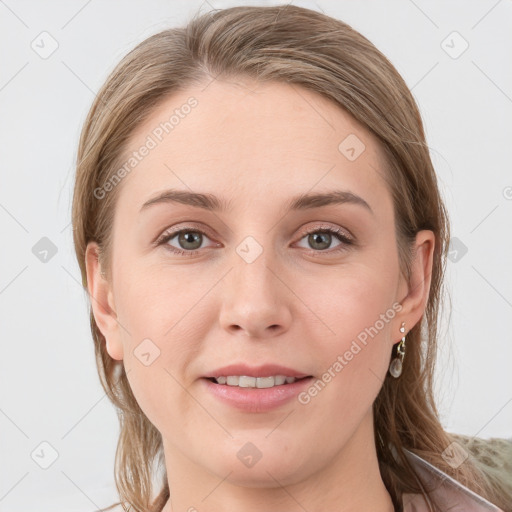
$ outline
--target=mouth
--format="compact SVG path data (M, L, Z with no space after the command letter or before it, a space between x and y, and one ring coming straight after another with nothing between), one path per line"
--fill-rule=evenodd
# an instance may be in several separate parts
M243 388L266 389L281 386L285 386L307 379L311 379L312 375L297 378L296 377L281 375L258 377L243 375L228 375L230 376L208 377L204 378L215 384L222 386L229 386Z
M315 377L306 375L296 376L278 374L262 376L232 375L222 375L203 377L199 380L203 381L205 391L225 405L246 413L265 413L286 405L296 399L298 395L310 386Z

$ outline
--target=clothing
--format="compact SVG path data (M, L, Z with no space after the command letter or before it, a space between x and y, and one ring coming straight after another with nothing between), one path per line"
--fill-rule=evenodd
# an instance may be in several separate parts
M407 457L417 472L422 482L427 488L432 490L429 494L441 508L441 512L503 512L502 510L469 489L422 458L408 450L404 450ZM429 512L429 507L423 495L411 494L404 494L402 498L403 508L403 512Z
M430 494L436 501L440 508L435 512L504 512L499 508L492 504L422 458L408 450L403 450L425 486L433 489ZM498 438L484 439L456 434L449 435L472 456L472 461L487 477L500 496L505 497L504 502L512 504L512 440ZM414 494L404 494L402 498L403 512L429 512L429 507L423 496ZM121 505L107 512L123 512ZM512 505L507 511L512 509Z

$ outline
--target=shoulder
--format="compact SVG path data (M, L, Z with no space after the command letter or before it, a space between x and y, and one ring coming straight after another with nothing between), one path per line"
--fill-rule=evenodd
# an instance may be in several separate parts
M486 476L493 486L499 493L512 498L512 438L508 439L496 438L485 439L467 436L459 434L450 434L466 451L472 455L472 460L477 466Z
M417 472L423 484L430 489L429 496L444 508L441 510L449 510L453 512L503 512L499 508L494 505L424 459L413 453L408 450L404 450L407 457ZM404 512L422 512L430 510L428 505L423 496L410 494L403 495L403 508Z

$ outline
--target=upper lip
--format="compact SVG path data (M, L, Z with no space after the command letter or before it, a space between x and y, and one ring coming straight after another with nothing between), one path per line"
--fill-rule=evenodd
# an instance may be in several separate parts
M221 376L239 376L262 377L266 377L280 375L287 377L295 377L296 379L311 376L288 367L272 364L268 364L257 366L251 366L241 363L239 364L233 364L216 369L204 376L207 378L217 378Z

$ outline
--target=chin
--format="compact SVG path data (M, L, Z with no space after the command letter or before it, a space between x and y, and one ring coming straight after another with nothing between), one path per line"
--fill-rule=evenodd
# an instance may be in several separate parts
M269 488L285 485L295 484L307 478L309 473L315 470L314 461L309 459L303 451L299 454L288 448L285 452L277 446L270 447L267 440L267 446L259 450L249 442L240 449L230 450L226 453L220 453L212 460L205 461L204 452L200 462L209 472L214 474L221 480L225 478L234 485L249 488Z

